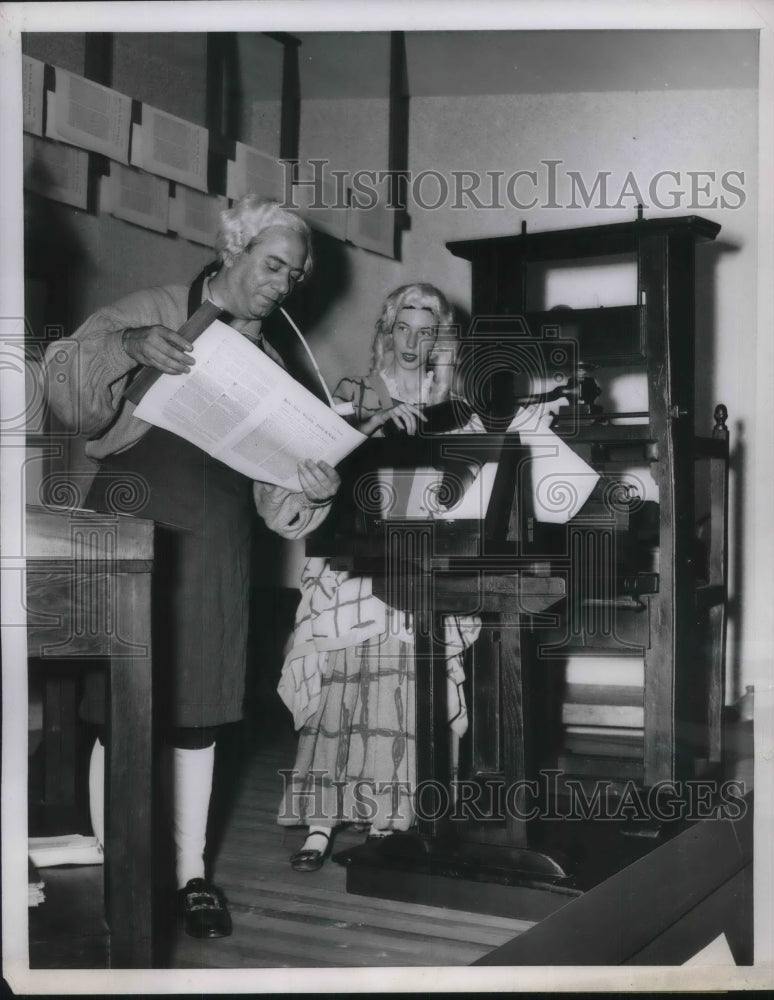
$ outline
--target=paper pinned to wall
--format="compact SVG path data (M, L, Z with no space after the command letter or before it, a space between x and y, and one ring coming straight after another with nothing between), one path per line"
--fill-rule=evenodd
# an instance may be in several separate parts
M389 207L388 180L377 186L372 196L362 198L361 206L355 198L347 211L346 239L355 245L394 259L395 255L395 237L396 215L395 210Z
M228 207L228 200L225 196L205 194L178 184L174 195L169 198L169 229L186 239L213 248L215 244L215 235L217 230L219 213Z
M23 54L22 61L23 115L23 130L39 137L43 135L44 78L45 63Z
M75 147L47 141L34 135L23 135L24 185L25 189L77 208L86 209L88 200L88 185L89 153Z
M131 159L133 165L160 176L204 192L208 190L207 177L209 134L206 128L189 122L154 107L144 104L142 108L142 123L133 125Z
M107 156L121 163L128 163L131 116L131 100L128 96L56 67L55 72L56 90L47 92L47 103L46 136Z
M250 192L264 197L283 200L285 189L285 173L290 171L290 166L275 158L237 140L235 144L235 158L227 161L226 195L235 200L243 197Z
M311 227L343 241L347 239L347 200L346 191L340 189L335 180L327 176L314 177L310 172L302 172L293 187L293 201L299 212Z
M112 162L109 175L101 178L100 191L100 210L111 214L118 218L164 234L168 231L169 213L169 181Z

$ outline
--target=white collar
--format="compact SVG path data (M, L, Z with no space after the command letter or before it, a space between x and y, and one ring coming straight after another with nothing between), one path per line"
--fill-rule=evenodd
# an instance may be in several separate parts
M430 399L430 395L434 379L434 372L430 369L426 374L421 385L419 399L404 399L401 395L395 377L385 371L381 371L380 374L392 398L407 402L423 405L428 403Z

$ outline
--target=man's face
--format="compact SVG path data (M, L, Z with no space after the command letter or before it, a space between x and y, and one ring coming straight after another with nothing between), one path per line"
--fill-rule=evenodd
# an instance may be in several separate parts
M293 230L278 226L265 230L235 258L224 273L225 291L223 306L237 318L248 319L260 319L267 316L282 303L302 276L307 250L303 237Z

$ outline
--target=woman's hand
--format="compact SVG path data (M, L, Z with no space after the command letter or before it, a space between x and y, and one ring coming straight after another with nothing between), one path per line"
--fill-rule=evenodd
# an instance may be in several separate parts
M417 430L419 420L426 422L426 418L418 405L403 402L389 409L380 411L359 427L360 432L368 435L372 434L390 420L400 429L411 435L415 435Z
M178 374L187 372L195 362L190 353L193 349L192 344L173 330L160 325L126 329L122 335L122 345L127 354L138 364L147 365L167 374Z
M331 499L339 489L341 482L340 477L334 468L324 461L305 460L298 463L298 474L302 489L307 499L314 503L322 503Z

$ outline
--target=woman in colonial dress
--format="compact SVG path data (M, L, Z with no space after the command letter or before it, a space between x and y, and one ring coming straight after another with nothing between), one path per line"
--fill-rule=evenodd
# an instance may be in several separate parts
M312 557L305 565L294 632L279 684L279 693L292 713L299 737L295 767L285 776L285 788L277 822L284 825L308 825L310 831L301 849L290 858L293 869L300 872L318 871L329 853L333 828L342 823L368 824L371 837L407 830L414 822L415 750L415 662L412 623L408 614L391 608L372 593L371 579L332 570L327 560ZM444 295L431 284L413 284L400 287L387 297L376 325L371 372L367 376L342 378L334 395L363 433L380 435L388 421L412 435L424 419L423 408L447 401L452 393L456 344L451 309ZM445 620L449 713L453 745L468 726L463 690L462 653L479 635L479 619L450 617ZM484 430L476 416L461 431Z

